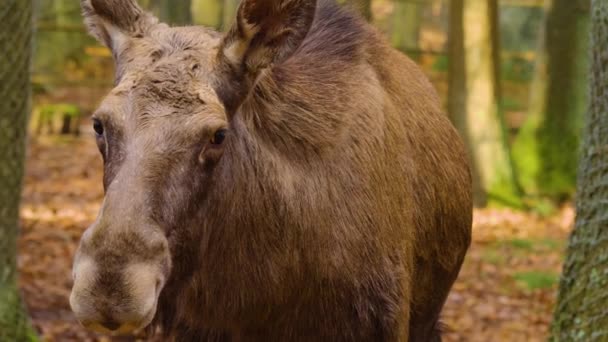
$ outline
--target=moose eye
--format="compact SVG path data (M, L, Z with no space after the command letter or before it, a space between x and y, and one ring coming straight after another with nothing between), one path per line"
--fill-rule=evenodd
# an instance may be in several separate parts
M99 136L103 135L104 131L103 125L99 119L93 119L93 128L96 134Z
M226 130L225 129L221 129L217 131L216 131L213 138L211 140L211 144L218 145L222 144L225 138L226 134Z

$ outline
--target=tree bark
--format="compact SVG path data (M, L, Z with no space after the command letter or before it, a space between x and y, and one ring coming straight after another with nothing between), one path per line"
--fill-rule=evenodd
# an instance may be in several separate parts
M604 341L608 339L608 317L606 289L608 282L608 215L608 114L608 29L608 3L604 0L591 0L591 32L590 107L586 116L578 175L578 189L576 205L577 216L574 230L570 239L559 290L558 300L551 331L553 341Z
M497 14L498 7L496 0L451 0L450 5L449 69L448 111L453 122L467 143L473 167L475 204L479 206L487 205L488 200L510 204L519 204L519 192L509 150L506 141L506 135L500 106L498 29Z
M528 118L521 130L514 144L514 153L523 184L527 194L547 196L559 199L567 199L573 194L576 177L576 168L583 117L588 105L587 89L588 63L587 53L589 45L589 0L546 0L547 17L538 54L535 76L533 83Z
M25 150L26 125L30 99L29 73L31 52L32 26L32 5L30 1L22 0L3 0L0 4L0 50L4 56L0 60L0 99L0 170L0 341L26 341L34 339L26 314L21 303L17 282L16 258L19 215L19 203L22 181Z

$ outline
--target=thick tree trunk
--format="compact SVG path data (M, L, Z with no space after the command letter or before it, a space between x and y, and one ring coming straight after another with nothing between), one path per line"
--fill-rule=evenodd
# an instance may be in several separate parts
M33 338L27 317L21 303L17 283L16 260L16 250L19 216L19 202L22 180L25 149L26 124L30 98L29 71L30 64L32 29L32 3L27 0L3 0L0 4L0 50L3 56L0 60L0 109L0 341L27 341Z
M588 73L588 61L587 54L589 43L588 38L589 16L589 0L546 0L547 17L537 61L537 69L533 83L529 116L514 144L514 153L518 167L521 171L522 181L527 193L554 197L558 199L570 197L574 189L577 163L582 119L588 103L586 82Z
M482 207L489 200L514 204L519 202L519 193L507 144L500 106L500 91L498 79L498 43L497 0L452 0L450 4L449 75L448 109L452 120L467 143L472 160L474 181L475 204Z
M552 327L553 341L604 341L608 339L608 299L606 295L608 260L608 197L608 110L608 25L608 2L604 0L592 0L591 5L591 38L590 107L585 119L585 124L578 177L578 188L576 205L577 215L575 228L571 236L559 289L558 301Z

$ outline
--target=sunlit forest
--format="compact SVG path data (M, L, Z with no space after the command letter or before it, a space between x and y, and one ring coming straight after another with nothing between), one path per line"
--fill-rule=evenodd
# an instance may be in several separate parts
M592 197L604 193L602 167L584 164L580 154L595 147L582 148L586 132L605 132L597 115L594 124L584 120L591 108L606 111L599 103L593 106L590 97L593 39L606 38L606 6L597 0L597 13L591 11L591 0L343 0L340 4L355 10L382 33L391 44L418 64L438 92L443 109L464 140L472 168L474 204L472 244L442 312L445 341L543 341L560 335L560 326L574 318L591 320L605 334L606 316L568 314L569 305L579 297L568 297L567 288L585 286L571 281L576 278L606 278L605 263L592 265L560 278L567 253L569 237L576 222L577 171L579 182L590 179L600 183L583 194L604 204L606 198ZM119 337L89 332L73 316L68 300L72 284L72 261L82 233L95 219L104 197L102 160L95 142L91 115L114 84L114 63L111 51L91 37L84 26L79 0L34 0L30 9L33 31L16 35L15 31L29 28L16 12L24 1L8 1L8 6L0 2L0 35L22 40L31 39L33 48L28 80L31 91L19 222L20 228L15 256L2 257L17 264L16 278L30 324L28 339L48 341L112 341L145 340L145 335ZM233 25L239 0L138 0L140 5L171 26L202 25L225 32ZM582 230L588 222L602 227L603 206L596 206L576 223ZM10 85L2 72L16 68L23 56L0 57L0 80ZM599 244L604 241L596 229L573 238L571 248L592 238ZM570 269L583 259L606 255L571 252ZM558 287L560 294L572 300L558 306ZM0 177L8 179L13 174L0 166ZM0 190L0 201L17 202L6 194ZM8 131L0 117L0 140ZM592 32L592 13L597 17L598 27ZM2 311L6 309L0 303L0 329L4 329ZM0 230L8 229L9 221L0 221ZM1 237L15 237L15 233L0 233ZM599 336L582 341L605 340ZM605 302L605 296L597 295L596 299ZM605 149L596 139L597 149Z

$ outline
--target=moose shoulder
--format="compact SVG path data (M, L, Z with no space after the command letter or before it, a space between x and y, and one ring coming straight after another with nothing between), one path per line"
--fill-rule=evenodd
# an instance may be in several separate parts
M111 49L116 63L116 85L93 116L96 137L104 162L105 201L96 220L83 235L74 262L74 287L69 301L78 319L87 327L103 331L127 332L145 327L162 327L163 333L177 341L253 340L268 341L439 341L439 314L458 272L470 241L472 208L470 175L463 144L440 107L436 93L415 64L389 46L376 30L348 11L326 0L242 0L232 29L226 35L201 27L169 27L141 9L134 0L82 0L83 13L90 32Z

